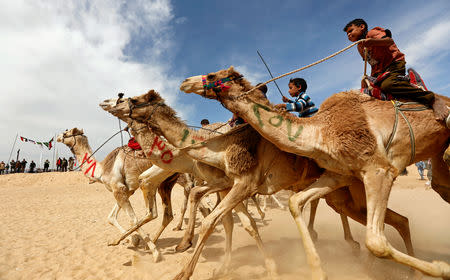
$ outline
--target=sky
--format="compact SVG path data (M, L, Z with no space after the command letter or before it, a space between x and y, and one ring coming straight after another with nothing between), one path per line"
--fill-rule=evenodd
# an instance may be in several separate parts
M419 72L430 90L450 97L450 82L447 71L450 67L450 0L421 1L417 0L399 1L298 1L237 0L219 1L120 0L97 1L71 0L16 0L0 2L0 33L2 37L0 48L1 105L0 110L0 160L15 159L20 148L19 158L39 163L57 156L68 158L71 154L67 147L58 142L52 150L41 148L37 145L16 140L16 135L41 142L48 141L57 134L74 127L83 128L93 151L119 130L119 121L97 105L105 99L116 97L118 92L124 92L126 96L140 95L151 89L156 89L189 125L199 125L201 119L207 118L212 122L226 121L233 115L216 102L180 92L179 86L186 77L214 72L232 65L254 84L271 79L257 52L261 53L273 74L277 76L305 66L338 51L351 44L342 30L346 23L356 18L364 18L371 28L378 26L390 29L397 46L406 55L407 67L412 67ZM307 81L309 94L317 105L334 93L359 87L364 65L355 47L325 62L277 81L283 93L287 94L289 78L302 77ZM103 159L109 152L129 139L128 133L114 137L94 155L99 160ZM269 86L268 98L274 103L281 103L280 94L272 82Z

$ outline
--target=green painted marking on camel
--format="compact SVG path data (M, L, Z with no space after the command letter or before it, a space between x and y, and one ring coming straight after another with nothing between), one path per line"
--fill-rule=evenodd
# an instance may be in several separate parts
M191 144L194 144L195 142L195 140L193 138L191 141Z
M189 135L189 130L185 129L183 130L183 134L180 144L181 144L186 140L188 135Z
M281 126L281 125L283 121L283 117L279 115L275 116L274 116L269 119L269 122L272 126L277 127ZM274 120L278 121L274 123Z
M261 118L259 110L259 108L261 108L267 111L271 111L272 110L268 107L257 103L254 103L253 106L253 111L255 116L257 117L258 121L260 127L263 127L264 125Z
M301 125L300 124L296 132L293 136L291 136L292 126L292 121L288 119L286 119L288 135L288 139L293 142L294 141L296 140L301 133L303 129L303 126Z

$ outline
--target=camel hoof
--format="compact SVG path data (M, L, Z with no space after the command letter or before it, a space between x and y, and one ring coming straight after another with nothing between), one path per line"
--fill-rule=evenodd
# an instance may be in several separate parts
M228 274L229 270L225 265L223 265L218 269L214 269L213 274L213 278L212 276L213 280L215 278L219 278L227 274Z
M185 242L185 243L177 245L175 249L175 251L181 253L179 252L183 252L187 250L192 247L192 242Z
M181 226L177 226L172 229L174 231L181 231L182 229L182 227Z
M141 237L137 234L135 234L131 236L131 243L134 247L138 247L141 242Z
M162 257L161 258L161 254L156 248L155 251L153 253L153 262L156 263L160 261L161 261Z
M445 262L441 261L433 261L432 263L438 267L441 272L442 278L442 279L446 280L450 280L450 265Z
M277 267L275 261L272 259L270 258L265 260L265 265L269 275L269 278L273 280L277 280L280 279L278 274L277 271Z
M175 276L174 280L188 280L189 278L189 276L185 276L185 273L184 272L180 272L179 274Z
M349 240L351 241L347 241L352 250L353 255L358 256L356 257L360 256L361 251L360 248L360 244L357 242L353 240Z
M328 278L326 274L322 269L318 269L318 270L313 271L312 275L312 279L315 280L327 280Z
M107 245L110 246L116 246L120 244L120 241L114 240L110 241L109 241Z
M315 242L318 240L318 234L315 230L311 228L312 229L308 229L311 237L312 241Z

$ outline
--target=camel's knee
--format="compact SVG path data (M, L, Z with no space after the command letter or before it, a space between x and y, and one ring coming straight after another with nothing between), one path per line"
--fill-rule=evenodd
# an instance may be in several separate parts
M114 226L116 223L116 219L114 217L110 216L107 218L107 221L109 224Z
M298 194L292 195L289 199L289 207L291 214L295 217L299 216L301 211L301 208L303 208L305 202L306 201L302 198L301 193L296 193Z
M368 233L366 236L366 240L365 244L369 251L370 251L376 256L382 258L386 258L390 256L390 250L389 245L385 237Z

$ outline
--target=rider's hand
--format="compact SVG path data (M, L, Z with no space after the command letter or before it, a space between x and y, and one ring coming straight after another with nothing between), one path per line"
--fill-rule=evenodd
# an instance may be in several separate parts
M363 89L368 87L368 79L367 81L366 76L363 76L362 80L361 81L361 88Z
M277 109L286 109L286 105L284 104L276 104L274 107Z
M283 96L282 97L282 101L285 102L289 102L289 99L287 97Z

